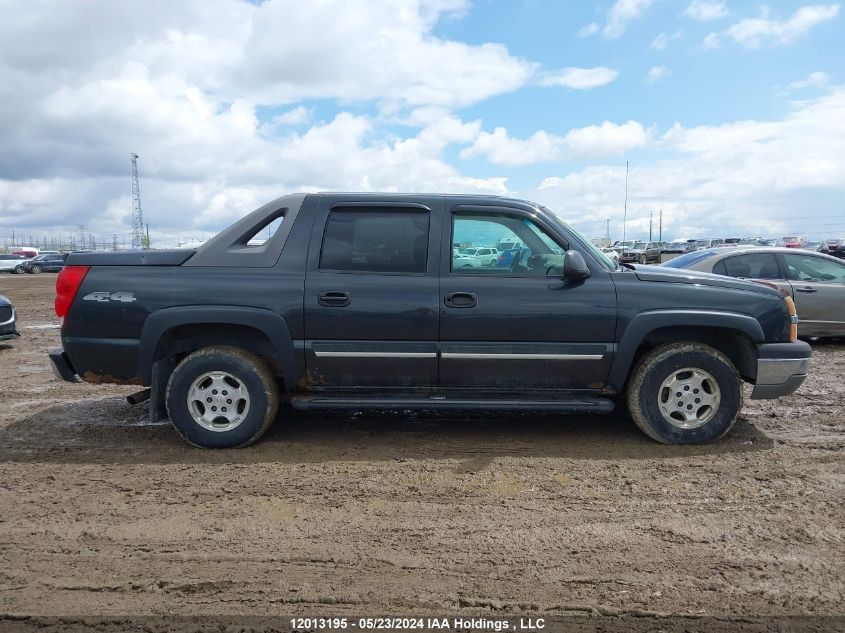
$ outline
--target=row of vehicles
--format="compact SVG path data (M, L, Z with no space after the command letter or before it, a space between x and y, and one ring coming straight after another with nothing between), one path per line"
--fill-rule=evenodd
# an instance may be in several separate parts
M818 252L845 259L845 238L835 238L819 241L809 241L797 236L788 236L781 238L770 238L766 239L758 237L739 238L681 239L670 241L618 241L603 250L607 255L611 251L616 253L615 259L623 263L637 263L644 264L665 262L675 257L691 252L713 248L736 247L772 247L791 248Z
M32 257L27 257L21 254L0 254L0 272L6 272L14 274L39 274L43 272L58 272L62 270L69 254L50 251L44 251Z

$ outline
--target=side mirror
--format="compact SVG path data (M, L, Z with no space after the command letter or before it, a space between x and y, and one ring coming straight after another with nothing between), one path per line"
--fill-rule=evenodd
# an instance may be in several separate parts
M568 250L565 255L563 274L563 278L571 280L583 280L590 277L591 273L583 257L580 252L573 250Z

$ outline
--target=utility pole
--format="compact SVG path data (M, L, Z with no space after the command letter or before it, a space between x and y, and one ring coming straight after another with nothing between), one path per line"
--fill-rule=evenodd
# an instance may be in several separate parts
M623 216L623 243L626 239L626 230L627 210L628 188L628 179L629 163L630 162L626 161L625 184L625 194Z
M610 245L610 218L606 219L606 236L605 234L606 245Z
M85 226L81 224L79 225L78 225L80 237L80 249L85 249Z
M649 241L653 241L653 210L651 210L650 213L649 235Z
M660 209L659 212L659 241L663 241L662 238L662 209Z
M132 234L131 245L133 249L140 249L144 247L144 226L141 203L137 164L138 155L132 152L130 155L131 164L132 196L132 206L131 229Z

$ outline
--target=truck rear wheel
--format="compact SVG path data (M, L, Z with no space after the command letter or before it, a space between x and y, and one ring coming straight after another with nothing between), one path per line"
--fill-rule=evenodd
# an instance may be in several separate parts
M641 359L629 380L627 391L628 409L635 423L648 437L665 444L696 444L714 441L725 435L734 425L742 406L741 378L731 361L717 350L704 344L690 342L663 345L652 350Z
M166 404L169 416L178 433L188 442L198 447L211 448L243 447L253 443L267 430L275 418L279 400L278 385L272 372L259 357L243 349L230 346L211 346L192 353L183 359L172 372L167 385Z

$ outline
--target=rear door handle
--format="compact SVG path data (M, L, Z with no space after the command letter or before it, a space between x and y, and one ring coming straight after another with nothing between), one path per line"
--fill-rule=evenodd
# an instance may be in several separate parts
M460 308L472 308L477 306L477 298L474 293L466 292L456 292L445 295L444 300L445 305L449 307Z
M350 297L349 293L340 291L327 291L318 293L318 303L323 306L330 307L344 307L350 305Z
M798 288L794 289L798 292L807 293L816 293L818 289L811 287L807 286L809 287Z

